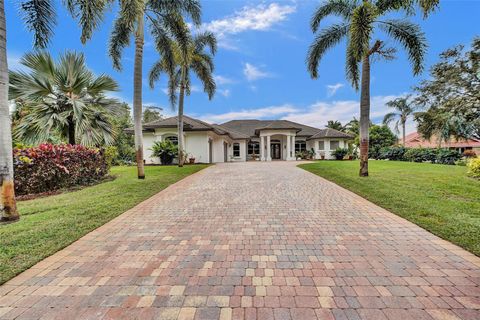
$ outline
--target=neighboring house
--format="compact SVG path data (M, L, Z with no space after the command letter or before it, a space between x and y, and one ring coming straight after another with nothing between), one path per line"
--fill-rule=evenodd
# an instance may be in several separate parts
M441 141L435 136L432 136L430 140L423 139L419 133L416 132L409 134L405 137L405 147L412 148L445 148L454 149L462 153L466 150L474 150L477 154L480 153L480 140L474 139L465 139L459 140L451 139L449 142ZM399 144L404 144L401 140Z
M314 149L316 159L320 159L323 154L326 159L332 159L331 151L337 148L347 147L347 141L351 140L353 137L345 133L332 129L320 129L285 120L233 120L220 125L207 123L203 121L186 116L184 116L184 145L186 153L198 163L212 163L257 160L263 161L280 160L295 160L295 152ZM159 163L159 159L152 157L151 148L156 141L170 140L178 144L177 129L177 117L171 117L144 124L143 128L144 144L144 159L146 163Z

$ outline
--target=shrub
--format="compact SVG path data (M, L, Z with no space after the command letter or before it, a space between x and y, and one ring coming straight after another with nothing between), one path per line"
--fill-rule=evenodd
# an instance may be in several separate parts
M115 146L109 146L105 148L104 153L105 157L105 161L107 164L109 168L116 163L119 155L118 150L119 149Z
M478 158L473 158L468 161L467 166L468 169L467 173L468 175L475 178L480 179L480 157L476 157Z
M152 157L156 157L160 158L161 164L165 165L169 165L172 164L173 160L178 156L178 147L169 140L165 140L163 141L159 141L155 142L151 149L153 151L152 153Z
M338 148L332 152L332 154L335 158L337 160L343 160L343 159L348 153L348 149L344 148Z
M438 152L436 158L437 163L442 164L454 165L456 161L460 159L462 157L460 153L459 152L455 150L445 149L438 149Z
M391 147L385 147L380 150L380 159L385 159L397 161L402 161L406 160L405 158L405 154L408 149L402 146L395 146Z
M62 145L42 144L37 147L33 147L21 149L15 148L13 152L14 159L15 185L15 191L17 195L22 195L49 192L64 188L81 185L87 185L102 179L108 172L108 165L105 160L105 153L97 149L92 149L78 145Z
M473 150L466 150L463 152L463 156L467 158L475 158L476 156L476 152Z
M412 148L410 149L409 149L405 152L404 157L407 161L416 162L421 162L425 161L425 153L424 149L420 148Z

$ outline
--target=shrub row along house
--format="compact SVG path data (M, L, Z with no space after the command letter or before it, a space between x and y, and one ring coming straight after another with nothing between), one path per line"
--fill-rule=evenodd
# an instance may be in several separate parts
M185 150L189 158L195 158L196 163L211 163L258 160L262 161L283 160L294 160L297 152L313 150L315 159L333 159L332 152L338 148L346 148L348 141L354 139L351 135L332 129L320 129L286 120L233 120L220 125L207 123L203 121L186 116L184 116L184 128ZM178 141L177 132L177 116L151 122L143 125L144 148L144 161L150 164L159 163L159 159L152 156L152 146L157 141L169 140L175 143Z

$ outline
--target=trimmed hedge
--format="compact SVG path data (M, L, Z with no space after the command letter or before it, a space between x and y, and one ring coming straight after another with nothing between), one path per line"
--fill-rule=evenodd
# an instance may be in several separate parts
M102 150L92 149L78 145L64 145L42 144L37 147L25 148L23 149L15 148L13 152L14 160L14 165L15 191L17 195L22 195L49 192L64 188L81 185L87 185L100 180L108 174L109 166Z
M384 160L409 161L412 162L427 162L443 164L454 165L456 161L462 158L462 154L461 154L455 150L446 149L418 148L405 148L401 146L394 146L392 147L382 148L379 156L375 159Z

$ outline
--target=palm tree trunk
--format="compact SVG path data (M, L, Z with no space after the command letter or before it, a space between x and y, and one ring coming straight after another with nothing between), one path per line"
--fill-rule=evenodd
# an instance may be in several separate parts
M178 166L183 168L184 160L184 151L183 130L183 121L184 103L185 87L186 75L186 71L184 66L182 66L181 75L180 90L179 95L178 118Z
M142 122L142 69L143 57L144 35L144 26L143 15L139 17L135 38L135 49L134 72L134 91L133 98L134 120L134 132L137 167L137 174L139 179L145 179L144 168L143 143Z
M72 115L67 119L68 125L68 140L70 145L74 145L76 144L75 135L75 126Z
M406 123L404 122L402 122L402 130L403 134L402 132L403 140L403 145L405 148L405 143L406 131L405 133L406 127Z
M8 71L6 45L6 24L4 6L4 0L0 0L0 222L5 222L18 220L19 216L16 206L14 190L14 181L13 162L12 143L11 126L8 99Z
M368 176L368 160L369 140L370 108L370 67L369 54L363 60L362 66L361 85L360 113L360 168L359 175L363 177Z

